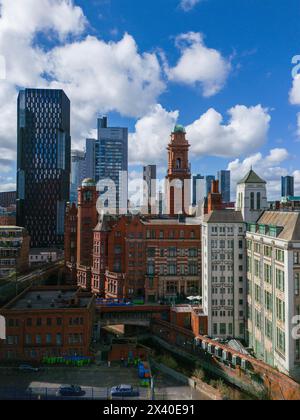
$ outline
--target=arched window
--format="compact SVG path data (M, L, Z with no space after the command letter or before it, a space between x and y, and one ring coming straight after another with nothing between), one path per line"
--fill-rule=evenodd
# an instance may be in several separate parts
M179 157L176 162L176 169L181 169L181 160Z

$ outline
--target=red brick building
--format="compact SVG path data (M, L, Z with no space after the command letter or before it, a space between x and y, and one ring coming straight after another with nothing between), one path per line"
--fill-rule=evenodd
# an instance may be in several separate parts
M37 288L29 288L0 310L0 314L6 318L6 341L0 341L0 360L27 360L40 361L44 357L83 356L90 356L90 346L92 338L94 311L95 313L94 298L91 294L81 292L71 287L41 287Z
M160 300L172 301L192 295L199 295L201 291L201 232L199 220L195 218L173 218L167 217L154 219L140 216L126 216L118 217L105 215L94 230L94 239L92 289L94 293L103 295L107 298L134 298L143 297L148 302L156 302Z
M199 219L186 216L190 203L190 183L191 175L188 157L189 144L183 127L177 126L171 136L171 141L168 147L169 162L167 180L167 188L170 211L168 216L117 215L103 215L98 218L96 207L97 196L95 184L92 180L85 180L78 192L77 237L77 243L75 245L76 211L74 207L68 209L66 217L66 229L65 249L66 267L74 273L75 248L77 249L76 262L77 286L107 298L145 298L146 302L174 301L191 295L195 296L201 294L201 228ZM181 183L179 195L174 181Z
M85 290L90 290L91 286L91 271L93 259L93 230L97 224L98 219L97 204L98 195L95 182L91 179L86 179L82 182L82 186L78 190L78 209L75 204L67 206L65 218L65 267L67 275L72 282Z

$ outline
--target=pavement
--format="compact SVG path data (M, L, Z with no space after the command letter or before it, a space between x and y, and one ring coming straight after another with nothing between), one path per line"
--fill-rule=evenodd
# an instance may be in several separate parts
M75 368L57 367L45 368L38 372L21 372L16 369L8 369L0 368L0 400L19 399L57 399L57 391L61 385L78 385L82 387L86 394L79 399L86 399L107 400L109 397L109 391L111 387L122 384L129 384L139 391L140 395L136 398L126 398L130 400L138 399L141 400L150 400L150 394L149 389L139 387L140 381L138 377L136 368L128 368L117 366L90 366L83 368ZM163 400L205 400L209 398L165 375L160 374L155 377L155 393L156 399Z

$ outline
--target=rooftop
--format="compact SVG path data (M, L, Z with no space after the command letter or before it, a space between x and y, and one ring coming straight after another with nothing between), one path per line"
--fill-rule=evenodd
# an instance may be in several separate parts
M195 217L186 217L181 219L179 218L163 218L151 219L141 220L144 225L150 226L171 225L175 226L188 225L196 225L200 226L201 223L199 218Z
M266 181L265 181L261 178L251 169L243 179L238 182L238 184L266 184Z
M276 211L265 211L259 219L257 223L260 225L264 225L274 227L283 228L278 234L276 238L288 241L300 241L300 212Z
M92 296L82 295L78 295L78 289L71 289L65 290L47 288L43 289L29 289L20 295L6 306L5 309L16 310L49 310L83 308L87 308L92 300Z
M242 223L244 222L242 214L240 211L230 210L232 209L227 209L225 210L215 210L213 211L209 214L204 216L204 222L207 223Z

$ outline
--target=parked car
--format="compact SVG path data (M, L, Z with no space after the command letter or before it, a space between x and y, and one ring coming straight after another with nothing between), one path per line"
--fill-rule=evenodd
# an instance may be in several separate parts
M127 397L137 397L139 396L139 392L136 390L130 385L121 385L111 388L111 389L110 393L111 397L122 397L120 398Z
M39 368L31 366L32 365L25 364L23 364L19 366L19 370L21 371L28 372L39 372Z
M85 395L85 391L79 386L69 385L63 385L65 386L61 386L57 392L57 396L72 397L78 397L83 396Z

